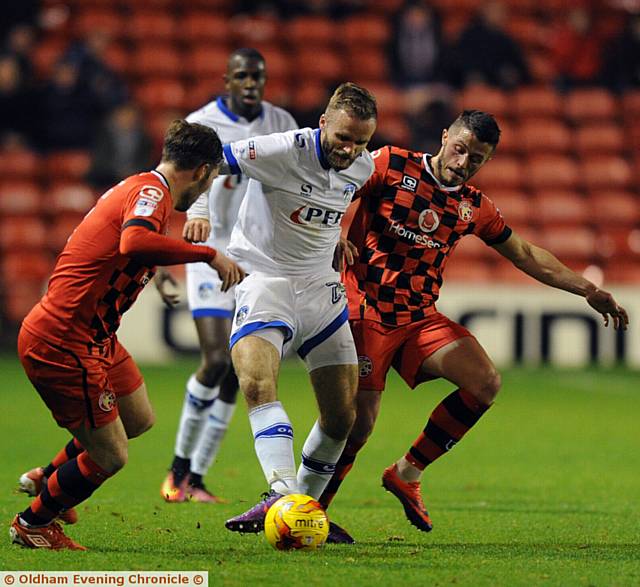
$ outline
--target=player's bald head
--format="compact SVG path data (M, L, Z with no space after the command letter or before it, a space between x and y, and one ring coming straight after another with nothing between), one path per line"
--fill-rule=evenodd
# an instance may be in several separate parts
M230 73L236 68L244 66L245 63L249 62L260 63L264 68L265 62L265 58L257 49L251 48L241 48L232 52L229 57L227 63L227 72Z

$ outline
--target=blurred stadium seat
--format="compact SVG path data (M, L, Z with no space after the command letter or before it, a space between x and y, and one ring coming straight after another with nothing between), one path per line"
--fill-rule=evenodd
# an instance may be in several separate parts
M335 23L326 17L310 15L296 17L290 20L286 25L287 41L293 45L295 50L312 47L319 51L335 44L336 34L336 30Z
M112 3L97 7L91 6L84 6L81 11L75 18L75 32L78 37L86 37L96 31L108 33L112 38L118 38L121 34L128 29L126 21Z
M524 86L513 91L512 98L513 108L519 118L524 119L531 117L539 117L558 118L563 115L562 98L552 87L546 86Z
M0 152L0 176L3 180L12 179L20 179L33 180L39 177L41 169L41 163L39 155L36 152L23 148Z
M174 15L153 9L140 9L138 8L130 13L127 17L126 35L130 39L137 42L144 41L145 43L149 41L155 41L165 43L171 43L176 35L176 30L178 22Z
M601 153L595 153L590 155L585 155L581 160L581 168L580 173L583 184L587 190L604 189L625 189L630 186L633 178L632 170L629 163L625 158L614 155L609 155Z
M578 154L600 153L603 154L618 154L628 148L627 139L622 127L618 124L614 122L598 122L596 123L580 125L575 130L575 147Z
M49 179L53 180L58 179L62 179L83 180L88 172L91 162L91 157L88 152L80 150L71 150L67 151L61 151L53 153L47 156L45 163L46 172Z
M179 33L185 41L192 43L209 42L218 45L222 45L229 42L230 31L229 30L229 18L225 15L213 11L195 10L189 10L182 17L179 27Z
M496 187L486 194L495 204L503 216L508 225L530 225L536 222L536 216L532 198L524 192L516 190L502 189Z
M345 45L373 45L382 46L389 40L391 33L389 20L381 16L371 14L369 15L359 15L347 18L344 22L341 31L336 32Z
M520 125L517 132L520 147L526 153L546 152L553 153L568 153L572 144L572 133L566 124L561 120L546 118L526 118Z
M539 190L549 188L573 190L577 189L579 184L579 171L578 166L572 158L564 155L532 154L528 159L525 173L527 183L535 190Z
M572 229L581 225L584 225L592 221L591 208L587 200L574 191L563 191L551 189L546 189L536 193L532 203L534 211L533 220L539 224L549 226L558 226L563 225Z
M567 117L577 124L582 124L588 121L601 120L613 120L619 115L617 101L614 95L604 88L581 88L570 91L565 98L565 113Z
M193 68L202 66L202 60L197 60L197 66L190 61L197 58L192 55L187 56L183 59L179 51L175 46L156 43L154 44L142 44L134 52L132 56L132 61L131 70L135 75L147 78L157 77L161 76L178 78L186 72L197 71ZM207 67L211 67L209 63Z
M46 245L47 228L44 219L40 216L21 216L23 217L3 218L0 222L0 249L6 252L11 251L18 253L28 249L32 249L40 251L44 249Z
M27 180L8 180L0 182L0 215L5 216L30 215L38 214L42 212L42 193L39 185L35 182Z
M473 108L485 111L490 113L500 120L503 117L508 118L511 110L510 105L510 99L506 92L499 89L479 84L470 84L460 93L458 101L460 110Z
M180 80L173 78L152 78L145 81L145 83L137 86L134 94L137 101L147 113L159 110L164 110L172 108L177 109L185 109L185 105L187 100L187 94L184 85Z
M525 175L523 166L519 158L512 156L498 156L479 171L477 175L472 178L471 183L486 191L489 195L494 188L501 189L519 189L523 186L527 179Z
M47 245L50 251L56 255L63 249L69 237L84 217L84 213L71 212L59 212L54 219L47 234Z
M46 195L47 209L50 214L55 214L71 212L83 214L89 211L95 204L97 200L97 196L93 190L86 184L82 183L61 182L50 185Z
M578 262L587 262L594 259L597 255L597 236L594 230L585 226L574 226L569 230L565 227L548 227L543 229L538 240L538 244L549 250L560 259L563 263Z

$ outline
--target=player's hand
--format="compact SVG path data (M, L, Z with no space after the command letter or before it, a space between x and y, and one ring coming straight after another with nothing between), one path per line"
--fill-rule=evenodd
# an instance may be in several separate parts
M157 272L154 279L154 283L160 296L167 307L171 308L178 304L179 300L179 294L174 291L172 292L168 290L167 282L175 288L178 284L174 276L169 271L162 267L158 267Z
M621 329L626 330L629 322L626 310L618 304L610 293L600 289L596 288L585 296L587 303L604 317L604 325L608 327L610 319L613 321L613 325L616 330Z
M348 266L353 265L358 255L357 247L350 241L345 238L341 237L334 251L333 266L334 271L342 272L345 266L345 261Z
M245 276L244 270L238 265L219 251L218 252L210 265L218 274L222 282L221 291L225 292L229 290L229 288L241 282Z
M211 232L211 225L208 219L201 218L195 218L187 221L184 225L182 235L185 240L192 243L205 242L208 238Z

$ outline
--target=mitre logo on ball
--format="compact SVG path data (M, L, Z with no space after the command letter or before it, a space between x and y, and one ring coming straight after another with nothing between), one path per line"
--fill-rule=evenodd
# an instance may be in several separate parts
M426 209L421 212L418 219L418 223L419 227L423 232L428 233L434 232L438 228L440 221L438 214L434 211L430 209Z

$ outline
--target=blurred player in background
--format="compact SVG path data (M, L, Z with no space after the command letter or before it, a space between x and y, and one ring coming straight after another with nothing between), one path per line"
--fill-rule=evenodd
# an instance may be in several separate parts
M175 445L175 455L168 475L161 488L162 497L169 502L193 501L213 503L219 500L204 487L203 479L217 454L235 408L238 383L231 364L229 338L235 305L233 289L222 293L216 272L205 262L186 265L188 301L195 323L201 350L201 363L197 371L189 378ZM188 116L187 120L214 128L225 143L255 136L296 129L298 125L289 113L263 100L267 72L263 56L254 49L242 48L230 54L224 79L229 96L220 97ZM209 208L204 210L205 216L199 219L198 212L190 209L184 231L185 238L193 241L206 240L206 244L222 251L226 249L249 179L242 174L216 177L209 193ZM163 286L171 278L168 272L162 272L155 279L165 303L171 304L172 299ZM212 229L208 239L209 222Z
M215 131L205 126L177 120L166 133L161 162L154 170L129 177L106 192L73 232L58 260L45 295L24 320L18 339L18 354L28 377L60 426L69 430L74 438L49 470L37 469L27 474L36 497L28 508L15 516L10 528L12 542L32 548L85 550L66 536L56 520L59 515L89 498L96 489L125 465L128 457L128 439L141 435L153 425L154 415L140 371L116 335L122 316L154 274L155 266L201 261L208 263L219 275L224 291L243 279L244 273L236 264L211 247L198 246L166 237L171 209L186 211L199 195L208 190L217 175L222 156L222 145Z
M261 532L268 507L282 495L302 492L319 498L343 449L355 415L354 403L357 380L357 358L349 326L346 300L339 273L332 269L334 251L340 239L340 221L356 190L363 186L373 171L373 162L366 148L376 128L377 114L375 99L367 90L349 82L337 87L316 129L309 128L247 139L224 146L226 170L251 177L227 251L250 273L245 286L236 288L236 309L230 340L232 361L249 409L249 417L257 455L270 490L265 500L225 523L230 531ZM300 468L296 473L293 449L293 430L285 409L277 398L277 379L282 355L292 347L305 362L317 400L320 415L304 443Z
M524 240L509 228L491 200L466 182L493 156L501 133L492 115L473 110L463 112L442 135L442 146L435 156L387 146L373 153L376 171L358 194L360 198L347 235L356 261L345 269L344 278L349 300L349 318L359 358L359 384L356 420L335 472L320 501L327 508L374 427L388 370L392 365L412 389L427 380L443 377L458 387L432 411L425 428L406 454L383 472L382 485L399 499L411 524L423 531L430 531L433 526L421 497L420 480L425 468L456 445L492 404L500 387L500 375L482 347L468 330L439 313L435 307L447 260L463 236L474 234L520 269L542 283L585 297L588 304L603 315L606 326L611 318L615 328L626 328L627 314L609 294L565 266L549 252ZM334 525L329 542L350 543L354 541L345 531L337 532Z

